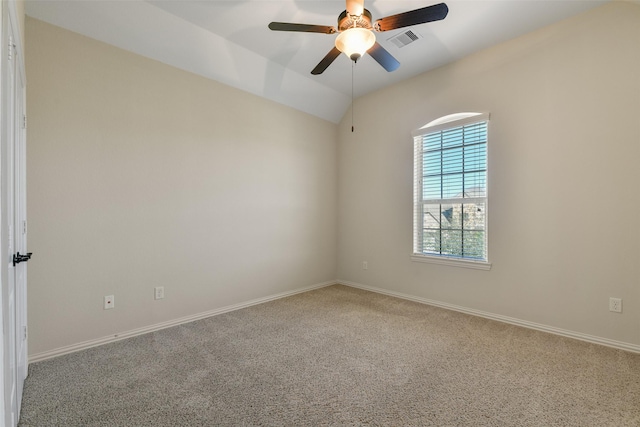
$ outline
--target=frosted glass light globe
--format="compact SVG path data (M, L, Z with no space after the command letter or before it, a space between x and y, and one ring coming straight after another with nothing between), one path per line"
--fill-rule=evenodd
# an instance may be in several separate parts
M375 44L376 40L374 33L368 29L362 28L350 28L345 30L339 34L335 41L336 48L347 55L351 59L355 62Z

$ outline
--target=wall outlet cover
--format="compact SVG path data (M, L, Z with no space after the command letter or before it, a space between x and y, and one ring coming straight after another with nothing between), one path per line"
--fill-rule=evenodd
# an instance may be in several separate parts
M115 304L114 295L104 296L104 308L105 310L109 309L113 309L115 306Z
M611 297L609 303L609 310L613 312L621 313L622 311L622 299L618 298L615 298Z

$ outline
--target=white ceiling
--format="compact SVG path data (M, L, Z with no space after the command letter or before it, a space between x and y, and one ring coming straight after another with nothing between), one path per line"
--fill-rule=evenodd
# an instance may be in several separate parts
M333 46L335 35L270 31L266 26L272 21L304 23L337 26L337 17L345 8L344 1L284 0L151 0L26 0L27 15L159 61L253 93L333 122L339 122L351 103L351 61L343 54L321 75L314 76L309 73ZM398 70L388 73L369 56L363 58L354 66L354 93L357 97L454 61L472 53L577 14L607 2L603 0L446 0L450 12L445 20L409 27L422 38L402 49L387 40L407 29L376 33L377 41L402 64ZM438 0L365 0L365 7L374 15L372 20L441 2Z

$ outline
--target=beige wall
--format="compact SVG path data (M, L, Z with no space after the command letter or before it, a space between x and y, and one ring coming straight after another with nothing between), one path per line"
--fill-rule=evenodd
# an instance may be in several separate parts
M29 265L29 349L31 355L65 346L335 279L337 243L337 126L257 97L34 20L27 17L26 65L28 81L28 200L29 250L35 253ZM116 309L105 311L102 307L104 295L115 294ZM153 301L154 286L165 286L166 299Z
M355 105L356 133L350 133L350 113L346 114L339 131L339 279L593 336L640 345L640 119L640 5L617 2L474 55L450 65L357 100ZM489 272L412 262L412 131L441 116L465 111L490 112L489 170L489 254L493 267ZM608 300L610 296L623 298L623 314L608 312ZM365 271L360 267L366 259L369 269Z
M616 2L357 100L355 113L356 133L350 133L350 111L337 126L279 105L31 19L27 19L29 249L35 253L29 265L30 354L40 352L338 278L347 281L640 346L640 191L640 169L636 164L640 156L640 55L640 6ZM411 262L412 186L412 130L440 116L461 111L490 111L490 259L494 267L488 272ZM623 297L624 314L609 313L608 297ZM116 294L116 310L102 311L102 296ZM153 286L166 286L166 300L153 301ZM369 270L360 269L366 259Z

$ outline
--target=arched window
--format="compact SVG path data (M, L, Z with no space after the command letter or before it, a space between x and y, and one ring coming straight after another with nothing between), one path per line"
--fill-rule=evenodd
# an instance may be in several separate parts
M414 132L414 227L413 260L441 263L484 269L488 269L487 218L488 201L487 194L487 149L489 113L458 113L436 119Z

